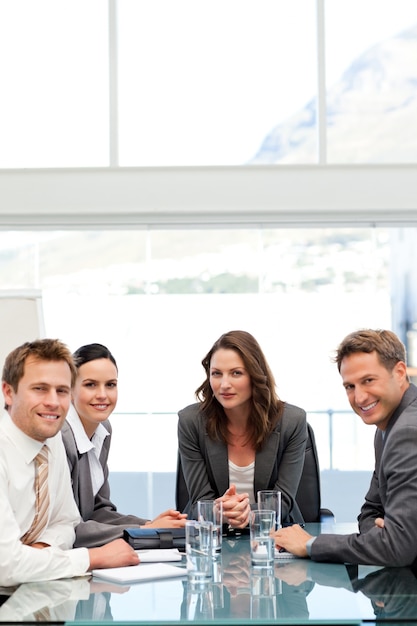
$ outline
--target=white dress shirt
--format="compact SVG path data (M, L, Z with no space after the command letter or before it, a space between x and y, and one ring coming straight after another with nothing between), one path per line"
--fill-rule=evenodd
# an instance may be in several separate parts
M75 526L80 522L80 516L73 497L66 455L60 433L45 441L49 450L49 469L48 480L50 503L48 523L39 540L51 546L47 548L38 549L22 544L20 539L29 528L35 515L35 491L34 487L35 469L34 459L44 444L29 437L18 428L6 411L0 422L0 502L1 522L0 545L0 585L9 586L26 582L49 580L77 576L87 573L89 565L88 549L83 548L71 549L75 538Z

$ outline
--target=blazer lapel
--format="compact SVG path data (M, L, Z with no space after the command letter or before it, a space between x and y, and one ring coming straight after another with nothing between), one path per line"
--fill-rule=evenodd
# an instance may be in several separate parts
M254 486L255 498L258 490L265 489L265 485L269 485L275 469L281 435L280 431L276 429L270 434L261 451L256 453L255 462ZM223 442L213 441L206 434L205 439L207 454L211 470L219 495L223 495L229 486L229 474L227 450L227 446Z
M211 470L219 495L222 496L229 486L229 474L228 463L227 446L223 442L217 441L213 441L205 434L205 440L207 455L210 465Z
M84 512L84 520L88 520L91 516L94 510L94 498L92 485L90 468L87 453L85 453L80 455L79 462L79 489L80 507Z

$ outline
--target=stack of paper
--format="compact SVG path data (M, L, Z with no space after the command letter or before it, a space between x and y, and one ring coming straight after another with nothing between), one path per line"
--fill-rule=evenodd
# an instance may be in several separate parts
M115 568L98 569L94 569L92 573L94 577L121 584L133 583L143 581L179 577L188 575L186 569L165 563L140 563L139 565Z

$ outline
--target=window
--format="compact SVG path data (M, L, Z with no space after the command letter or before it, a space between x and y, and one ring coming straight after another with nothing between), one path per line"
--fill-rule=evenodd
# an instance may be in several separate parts
M218 166L256 164L310 164L325 163L326 143L329 163L416 163L416 118L415 75L417 6L414 0L322 0L258 0L177 1L97 0L2 0L0 7L0 59L0 79L3 87L0 105L0 168L142 166Z
M0 80L2 86L2 97L0 103L0 168L42 167L74 167L107 166L109 162L109 128L108 25L107 4L101 0L38 0L34 3L30 0L1 1L0 8Z
M111 470L175 471L176 410L194 400L193 391L201 383L201 359L221 332L243 326L258 338L273 368L281 398L305 407L316 432L322 469L372 469L372 434L350 410L331 356L340 339L355 326L385 326L415 333L414 255L417 105L415 76L417 8L416 0L257 0L200 1L190 0L0 0L0 139L0 289L42 289L46 332L67 342L72 349L95 340L107 344L117 357L120 374L120 399L114 424ZM134 431L139 419L142 438L152 439L156 423L164 439L158 453L143 450L138 460L136 441L122 431ZM410 227L403 241L395 227Z
M395 3L375 0L356 0L346 3L334 0L326 2L327 136L329 163L409 163L417 161L417 106L415 77L417 61L417 3L404 0Z
M357 326L389 327L391 318L390 279L391 238L388 229L228 229L132 231L97 231L1 233L0 244L3 254L0 265L0 288L37 288L42 290L46 333L63 339L73 350L84 344L96 341L107 345L118 360L120 389L112 457L113 469L175 471L176 411L195 400L194 391L202 381L201 360L221 333L234 328L246 329L258 339L271 365L280 397L307 410L323 446L323 467L369 469L373 463L365 442L361 449L356 441L371 442L372 434L351 411L331 357L341 338ZM135 440L129 443L121 431L133 430L140 419L142 435L151 437L157 419L163 441L156 452L126 455L126 446L136 446ZM333 432L333 441L329 441L329 427ZM339 428L347 435L340 439ZM348 432L351 444L345 447Z
M272 0L238 0L199 2L193 0L138 2L134 0L119 0L119 87L120 165L239 165L254 161L264 139L276 125L303 108L316 93L315 22L315 3L310 0L294 0L287 2ZM307 161L314 162L315 146Z

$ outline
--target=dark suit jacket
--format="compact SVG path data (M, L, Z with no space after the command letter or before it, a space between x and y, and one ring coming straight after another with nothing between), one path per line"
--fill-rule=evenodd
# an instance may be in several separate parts
M304 456L307 437L306 414L303 409L286 403L283 414L261 451L255 454L254 490L255 496L258 490L271 489L281 490L282 495L282 521L303 521L295 499L304 463ZM227 447L224 442L210 440L207 434L205 417L200 410L200 404L196 403L179 411L178 434L178 441L182 467L192 506L190 518L195 516L195 504L200 499L213 499L222 496L229 486L229 473Z
M122 537L124 528L144 525L147 520L131 515L124 515L118 512L115 505L110 501L110 489L108 479L108 456L111 443L111 425L107 419L103 424L110 434L104 441L100 457L100 461L104 474L104 483L95 497L93 493L90 468L87 454L80 454L77 448L73 432L68 422L63 423L62 436L67 456L71 477L74 497L83 521L76 528L76 539L74 547L93 547L102 545L114 539Z
M384 435L378 428L375 437L375 469L365 501L358 518L360 534L342 535L322 534L315 539L311 549L311 558L318 561L326 561L393 566L405 566L413 564L417 559L417 389L412 383L391 418ZM384 518L385 527L381 529L375 526L374 521L378 516Z

